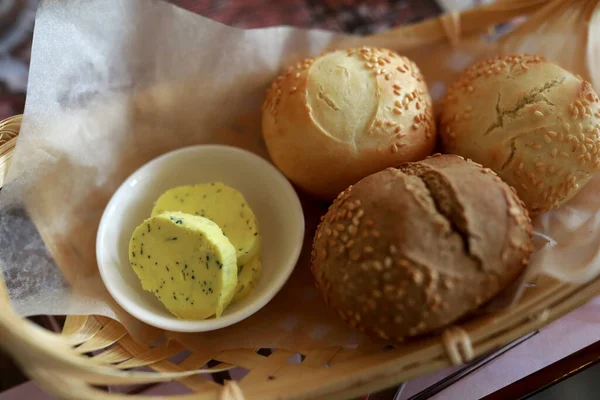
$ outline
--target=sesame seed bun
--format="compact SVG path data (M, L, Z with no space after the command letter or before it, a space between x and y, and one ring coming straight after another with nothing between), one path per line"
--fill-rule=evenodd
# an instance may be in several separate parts
M306 59L289 68L285 73L276 78L268 92L263 108L262 119L263 134L272 160L290 180L316 197L331 200L347 186L372 173L403 162L420 160L431 154L435 145L436 136L431 99L418 67L410 60L389 50L366 47L329 52L315 58Z
M522 203L508 185L491 171L455 155L437 155L420 162L403 164L398 168L390 168L366 177L340 194L320 223L313 243L312 268L317 284L326 301L348 324L372 335L401 341L405 338L430 332L447 325L475 310L503 290L518 277L528 262L532 250L531 235L531 221Z
M539 56L525 55L497 56L480 62L471 67L450 87L441 107L440 128L444 152L460 154L496 171L502 179L515 188L532 215L556 208L574 196L600 167L600 100L589 83Z

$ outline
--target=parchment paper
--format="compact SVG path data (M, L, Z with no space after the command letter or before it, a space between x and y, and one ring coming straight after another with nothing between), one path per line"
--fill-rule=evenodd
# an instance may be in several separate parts
M219 143L241 147L268 158L260 132L260 109L266 88L283 67L306 56L315 55L327 49L366 44L394 49L414 59L423 71L434 98L439 99L452 79L474 60L499 52L529 51L544 54L592 81L598 91L599 73L592 77L585 61L597 58L597 39L582 21L590 18L597 1L554 2L518 30L496 42L478 35L462 38L460 21L451 17L425 31L423 27L365 38L343 36L321 31L308 31L283 27L248 31L227 27L156 0L102 0L76 1L46 0L41 3L36 21L26 112L7 184L0 194L0 261L15 309L23 315L46 314L97 314L119 319L139 341L149 341L160 333L133 319L112 301L98 275L94 245L98 223L107 201L121 182L144 162L173 149L201 143ZM305 349L333 345L358 345L363 338L345 326L329 311L314 288L308 265L310 241L319 218L328 206L303 197L308 231L303 255L286 287L269 305L249 319L221 331L198 335L172 334L195 350L235 347L271 347ZM569 205L535 220L541 250L534 255L528 277L542 272L571 282L581 282L597 275L600 265L596 259L600 245L600 177L596 177ZM514 300L519 291L509 291L503 299ZM446 32L446 36L429 33L433 30Z

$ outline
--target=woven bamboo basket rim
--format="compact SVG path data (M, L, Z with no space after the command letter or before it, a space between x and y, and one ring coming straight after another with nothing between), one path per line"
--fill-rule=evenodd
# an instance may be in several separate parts
M382 389L445 367L470 361L542 327L591 300L600 293L600 277L581 285L567 284L542 276L512 308L484 315L447 330L442 336L424 339L389 348L373 344L362 345L355 349L332 347L307 351L299 349L270 349L267 356L255 349L239 349L222 351L208 357L191 352L179 364L169 359L187 349L177 342L167 342L150 347L137 344L119 322L100 316L67 316L62 332L58 334L43 329L18 316L12 309L4 282L0 278L0 346L11 355L27 375L36 381L47 392L61 399L155 399L151 396L108 393L97 386L143 384L175 380L191 390L193 394L168 396L172 399L346 399ZM502 0L497 3L472 9L459 14L445 15L411 26L415 33L432 41L456 39L457 20L462 33L468 34L486 30L491 20L497 23L537 11L549 0ZM0 122L0 189L4 183L23 117L15 116ZM241 380L220 382L206 378L240 366L249 371ZM302 356L300 364L288 363L289 358L298 354ZM391 38L403 27L377 35ZM138 367L148 367L152 372L133 370Z

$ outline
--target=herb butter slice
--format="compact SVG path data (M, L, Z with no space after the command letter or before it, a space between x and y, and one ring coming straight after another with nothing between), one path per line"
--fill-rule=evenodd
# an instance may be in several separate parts
M225 235L235 247L238 264L248 263L257 254L259 247L259 237L258 226L255 215L242 194L238 191L220 182L209 183L176 187L169 190L162 194L156 202L152 212L152 217L167 211L178 211L207 218L219 225Z
M245 264L238 265L238 281L235 294L232 303L236 302L247 295L255 285L261 273L261 267L262 267L260 254L257 254L252 260Z
M143 288L154 293L170 312L182 319L205 319L214 316L219 317L235 295L237 280L236 250L216 223L206 218L177 212L166 212L149 218L136 228L130 240L129 253L131 265L141 281Z

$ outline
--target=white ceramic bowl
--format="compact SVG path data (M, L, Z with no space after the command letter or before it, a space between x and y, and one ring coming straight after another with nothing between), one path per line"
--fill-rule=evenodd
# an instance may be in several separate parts
M293 187L280 172L267 161L249 152L232 147L216 145L200 145L181 149L162 155L143 166L129 177L118 189L109 202L101 220L97 236L97 259L101 276L108 290L118 304L133 316L153 326L173 331L188 332L198 332L214 330L233 324L253 314L270 301L282 287L291 274L300 254L304 233L304 219L301 204ZM129 240L135 228L150 216L154 201L166 190L175 186L220 181L238 190L243 194L256 215L262 239L262 275L249 295L228 307L221 317L204 320L181 320L172 315L152 293L143 290L140 281L130 265L128 255Z

